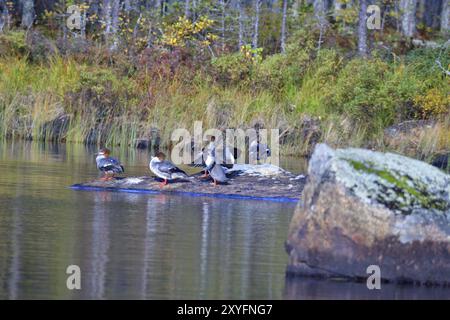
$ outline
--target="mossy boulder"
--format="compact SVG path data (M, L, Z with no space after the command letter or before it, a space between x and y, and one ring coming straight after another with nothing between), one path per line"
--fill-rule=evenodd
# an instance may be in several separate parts
M367 278L366 270L369 265L378 265L381 270L381 277L386 280L408 282L450 284L450 176L428 164L396 154L376 152L362 149L342 149L334 150L323 144L318 144L309 163L308 180L292 220L286 247L290 257L287 273L291 275L307 275L329 277Z

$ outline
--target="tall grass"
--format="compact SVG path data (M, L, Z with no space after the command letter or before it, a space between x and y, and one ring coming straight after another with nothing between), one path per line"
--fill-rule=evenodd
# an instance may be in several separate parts
M384 127L416 116L418 106L414 105L416 96L426 97L429 89L438 87L437 94L444 94L450 90L450 82L437 68L433 69L434 56L427 52L390 62L375 57L369 60L345 59L334 50L324 49L317 55L297 48L281 55L266 58L258 65L245 66L250 71L239 84L231 84L219 79L236 76L225 76L209 65L207 73L181 65L170 72L165 64L160 71L156 62L149 66L139 66L133 73L120 65L110 65L84 59L56 56L45 62L30 62L25 55L0 55L0 138L11 137L125 146L134 144L137 138L149 138L152 131L158 130L164 147L169 144L171 134L176 127L191 130L195 121L202 121L204 128L248 128L258 123L267 128L279 128L286 136L281 147L282 154L308 155L315 142L322 141L337 147L351 146L395 150L425 159L437 153L450 149L449 118L438 114L439 122L417 142L414 151L401 145L386 146L383 134ZM320 126L320 137L304 131L304 116L314 119ZM67 116L66 130L58 130L58 117ZM236 67L227 70L225 62L220 65L226 72L239 71ZM435 117L431 110L427 116ZM428 70L422 73L417 70Z

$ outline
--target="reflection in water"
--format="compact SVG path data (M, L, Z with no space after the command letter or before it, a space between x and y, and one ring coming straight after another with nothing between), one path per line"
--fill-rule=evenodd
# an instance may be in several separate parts
M201 238L200 261L200 290L201 294L200 298L205 298L204 294L206 286L206 273L207 263L208 241L208 237L209 215L209 204L206 202L204 202L202 208L203 208L202 213L202 225Z
M105 297L106 266L108 261L109 237L109 220L108 213L105 209L104 203L110 199L113 193L103 192L94 193L94 212L92 224L92 255L90 259L90 270L92 270L89 281L91 287L90 291L92 295L92 298L101 299Z
M347 299L362 299L366 300L391 299L450 299L450 288L402 285L387 284L383 283L380 290L368 290L365 283L359 283L342 281L324 280L318 280L299 277L295 278L288 277L285 282L285 289L283 299Z
M35 143L10 142L0 144L0 287L0 298L19 299L27 298L92 299L130 299L265 299L334 298L369 298L378 296L357 284L335 283L311 281L285 281L284 273L287 261L284 245L294 205L281 203L178 196L164 194L152 195L105 192L85 192L72 190L66 187L98 176L94 161L96 149L81 145L44 145ZM148 174L148 151L119 149L113 151L126 166L128 175ZM441 292L411 288L401 289L394 287L393 291L387 291L387 298L418 297L433 297ZM66 286L66 267L73 264L81 267L81 290L69 291ZM287 168L296 172L297 167Z
M11 244L12 254L10 267L9 272L9 296L13 299L17 299L18 291L18 286L20 274L19 275L20 265L20 261L19 257L21 252L19 244L19 238L21 237L22 231L21 233L20 213L18 210L13 210L12 224L11 237Z

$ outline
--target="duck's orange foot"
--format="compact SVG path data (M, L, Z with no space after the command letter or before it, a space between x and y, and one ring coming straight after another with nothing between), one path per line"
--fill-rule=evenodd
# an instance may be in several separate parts
M164 180L164 181L160 183L159 187L161 188L168 184L168 180Z

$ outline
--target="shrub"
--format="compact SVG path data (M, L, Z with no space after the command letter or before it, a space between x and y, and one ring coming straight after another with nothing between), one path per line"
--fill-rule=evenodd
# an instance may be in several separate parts
M432 88L427 91L424 95L419 95L415 97L414 102L417 107L418 107L421 117L426 119L434 116L438 116L449 113L450 109L450 97L449 95L436 88Z
M25 31L11 31L0 35L0 57L11 56L22 56L28 54L28 48L27 50Z
M388 93L383 88L385 82L389 81L389 75L390 69L388 65L380 60L373 60L353 59L348 63L338 75L336 86L333 90L331 101L331 106L339 112L342 112L359 123L371 123L374 127L385 126L391 123L394 117L395 107L395 103L390 101L391 97L385 95Z
M249 57L239 52L231 54L227 54L212 60L212 65L214 69L214 75L215 80L224 85L231 85L244 86L249 84L251 73L254 63L254 61Z
M257 64L253 70L252 77L253 87L258 90L268 90L275 94L281 94L285 93L285 89L292 85L299 85L307 69L308 65L312 62L311 53L311 47L295 45L289 45L285 54L276 54L268 56L259 64Z

